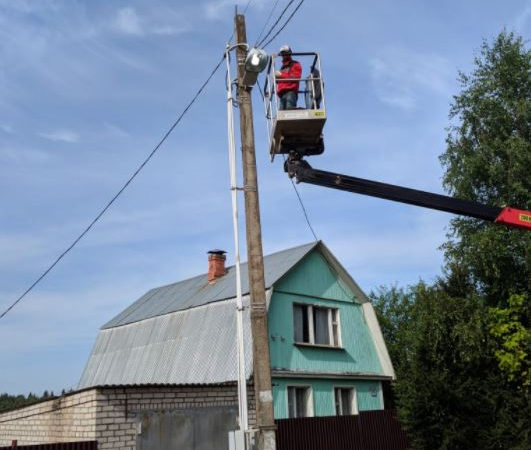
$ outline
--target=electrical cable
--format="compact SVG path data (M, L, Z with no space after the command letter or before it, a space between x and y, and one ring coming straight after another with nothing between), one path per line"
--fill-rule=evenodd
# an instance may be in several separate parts
M315 241L319 240L312 226L306 209L299 192L293 179L294 178L290 178L291 183L294 189L298 199L308 226L311 232L314 237ZM283 157L285 163L286 161L286 157L283 153Z
M275 34L275 35L266 42L263 46L263 48L266 48L283 30L287 25L304 2L304 0L301 0L299 3L288 18L281 27Z
M38 285L48 274L77 244L92 228L125 190L152 158L183 118L211 80L221 65L224 60L224 55L211 72L194 96L168 130L146 158L120 189L89 224L67 249L63 251L45 271L5 310L0 315L0 320L4 317ZM268 42L266 46L282 31L302 4L304 0L302 0L279 30ZM290 0L288 4L262 41L263 42L270 34L294 0ZM248 0L243 12L245 13L253 0ZM234 34L233 33L229 39L230 42ZM305 216L307 217L306 211Z
M244 14L246 13L248 8L252 2L254 0L248 0L248 1L243 11L243 15Z
M287 10L295 0L291 0L281 13L275 22L266 35L258 44L258 46L264 48L268 46L284 29L291 20L301 6L304 2L304 0L301 0L284 23L272 37L262 46L263 43L268 37L279 22ZM318 238L310 222L308 214L301 197L295 184L293 180L294 179L290 179L292 185L294 189L303 212L305 219L310 230L316 241L318 241ZM260 94L263 102L265 103L265 99L260 84L258 84ZM286 160L285 154L283 155L284 163Z
M279 0L276 0L271 10L267 19L264 24L260 33L256 39L255 42L254 47L257 47L258 41L261 39L262 35L264 32L271 19L274 12L279 2Z
M262 43L270 36L276 26L282 18L291 5L293 4L295 0L290 0L288 4L285 7L275 22L264 37L257 45L258 47L262 47Z
M312 226L306 209L301 196L292 178L290 178L291 183L294 189L299 202L307 224L316 242L319 240ZM258 87L262 101L265 107L265 98L259 81L257 81ZM286 157L283 153L284 162L286 162Z
M0 315L0 320L10 311L48 274L76 245L91 229L136 177L151 159L173 131L203 91L218 70L224 60L225 56L223 56L200 87L192 99L156 145L151 152L129 178L121 188L84 230L73 242L68 248L59 255L56 259L30 286L25 292L21 295L5 310ZM253 0L249 0L249 3Z

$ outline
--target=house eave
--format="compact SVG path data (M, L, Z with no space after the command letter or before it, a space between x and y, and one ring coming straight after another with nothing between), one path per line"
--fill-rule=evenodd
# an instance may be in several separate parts
M301 371L279 370L272 370L271 375L272 377L285 378L307 378L328 379L373 380L385 380L389 381L393 379L391 376L369 372L319 372Z

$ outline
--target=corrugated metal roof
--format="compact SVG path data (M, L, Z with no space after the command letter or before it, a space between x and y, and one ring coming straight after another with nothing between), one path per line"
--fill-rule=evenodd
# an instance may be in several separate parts
M101 330L81 378L78 388L82 389L94 386L154 384L216 384L237 380L236 317L236 307L234 299L158 316L123 326ZM250 377L252 366L252 344L250 325L249 308L244 310L244 334L246 365L246 376ZM244 305L249 305L248 295L244 300Z
M227 274L212 284L208 283L206 274L165 286L160 287L150 290L139 299L104 325L102 329L117 327L146 319L211 303L235 297L236 293L235 266L230 266ZM264 271L266 288L267 290L319 243L315 242L275 253L264 257ZM247 262L241 265L242 291L243 295L249 294Z
M217 384L237 380L236 317L235 293L236 284L234 267L230 267L229 272L215 283L208 284L206 274L188 280L151 290L104 326L100 331L79 383L79 389L102 386ZM322 243L315 242L276 253L265 257L265 269L266 289L270 288L308 253L317 246L345 279L368 307L373 308L359 288ZM252 343L249 312L247 307L244 312L244 335L247 378L252 374ZM249 305L247 265L242 264L242 287L245 307ZM374 320L368 322L373 334L383 342L378 324ZM384 359L389 357L385 349Z

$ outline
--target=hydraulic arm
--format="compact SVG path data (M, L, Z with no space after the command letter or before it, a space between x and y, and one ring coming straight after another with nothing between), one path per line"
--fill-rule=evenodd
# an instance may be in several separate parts
M290 156L285 165L285 169L290 177L295 177L297 181L351 192L419 206L480 219L510 226L523 228L531 230L531 212L510 207L495 207L452 197L364 179L336 173L314 169L304 160Z

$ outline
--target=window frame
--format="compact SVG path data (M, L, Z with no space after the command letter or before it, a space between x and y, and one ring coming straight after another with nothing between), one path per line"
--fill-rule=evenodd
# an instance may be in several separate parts
M332 393L335 413L336 416L341 416L338 414L336 400L336 389L341 389L339 390L347 389L351 391L350 405L351 409L351 415L359 415L358 401L357 396L357 390L355 386L349 385L334 385ZM348 415L346 414L340 414L343 415Z
M293 302L292 306L293 322L293 341L295 345L329 348L334 349L343 349L342 345L340 313L340 308L336 307L297 302ZM314 313L314 309L322 309L327 311L327 319L329 343L325 344L316 343L315 340ZM300 341L296 341L296 335L297 333L295 319L295 307L299 307L306 308L306 314L302 315L306 317L308 322L307 326L308 330L308 342ZM335 335L334 331L334 325L337 332Z
M304 384L293 383L287 385L285 390L286 400L286 404L287 418L314 417L314 408L313 389L312 385ZM290 417L289 397L289 388L301 389L300 388L306 389L307 392L306 397L306 407L307 415L302 416Z

